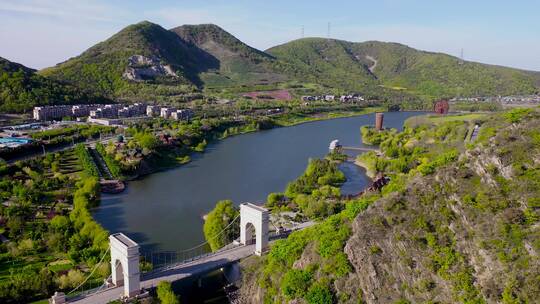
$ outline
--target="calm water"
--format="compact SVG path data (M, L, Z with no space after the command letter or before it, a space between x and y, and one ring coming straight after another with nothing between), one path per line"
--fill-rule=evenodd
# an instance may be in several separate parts
M209 145L205 153L193 155L191 163L177 168L147 176L142 179L130 182L125 192L118 195L103 195L101 206L94 211L94 218L111 232L123 232L142 245L144 250L181 250L200 243L204 240L202 229L203 222L202 216L210 211L218 200L231 199L237 204L244 202L264 202L268 193L283 191L288 182L296 178L304 171L309 158L322 158L328 151L328 146L331 140L338 138L343 146L363 146L361 142L360 126L374 123L374 113L361 116L314 122L285 128L280 128L237 136ZM362 169L347 163L341 168L349 179L342 188L342 193L359 193L369 181ZM385 112L384 126L401 129L405 118L420 114L417 112Z

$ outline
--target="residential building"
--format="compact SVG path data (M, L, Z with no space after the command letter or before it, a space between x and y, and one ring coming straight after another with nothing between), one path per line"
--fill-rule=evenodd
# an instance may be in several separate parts
M170 114L170 118L177 120L189 120L193 115L193 111L189 109L182 109L180 110L175 110L177 111L173 112Z
M165 118L170 118L172 113L177 111L177 109L173 107L162 107L160 110L160 117Z
M146 115L152 117L156 116L160 116L161 110L161 106L153 105L148 105L146 108Z

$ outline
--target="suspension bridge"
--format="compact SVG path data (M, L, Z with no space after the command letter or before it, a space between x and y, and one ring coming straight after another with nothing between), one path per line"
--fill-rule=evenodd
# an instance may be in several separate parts
M149 290L156 287L159 282L164 281L172 282L195 276L200 276L211 271L216 270L255 254L260 255L264 254L270 242L276 239L287 237L292 231L303 229L313 225L313 222L301 223L289 229L276 230L269 233L269 213L267 209L250 203L240 204L240 214L235 218L224 228L213 236L210 240L219 239L225 246L214 252L208 252L209 240L186 250L171 252L144 253L141 257L138 244L122 233L116 233L109 236L110 247L103 255L100 260L81 284L66 294L57 292L50 300L51 304L74 303L82 304L91 303L107 303L118 299L135 298ZM104 283L95 288L85 289L85 283L91 278L98 267L105 262L105 258L110 255L111 275ZM141 273L139 265L141 260L150 262L155 266L153 270ZM239 231L240 237L236 238Z

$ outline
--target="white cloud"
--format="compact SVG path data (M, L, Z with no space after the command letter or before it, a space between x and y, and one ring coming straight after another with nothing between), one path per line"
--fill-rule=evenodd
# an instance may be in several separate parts
M119 14L121 15L122 10L110 5L101 2L85 0L24 0L17 1L11 0L3 0L0 4L0 11L15 13L41 16L46 17L57 17L69 20L119 22Z

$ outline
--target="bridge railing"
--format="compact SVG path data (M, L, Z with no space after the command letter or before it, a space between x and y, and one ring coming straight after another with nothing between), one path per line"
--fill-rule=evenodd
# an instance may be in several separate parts
M172 260L172 262L162 265L151 270L143 273L143 275L148 275L159 272L164 271L178 267L182 265L189 264L193 262L198 261L205 258L215 256L220 254L237 248L243 246L238 242L232 242L216 251L212 252L206 252L189 258L178 260Z

